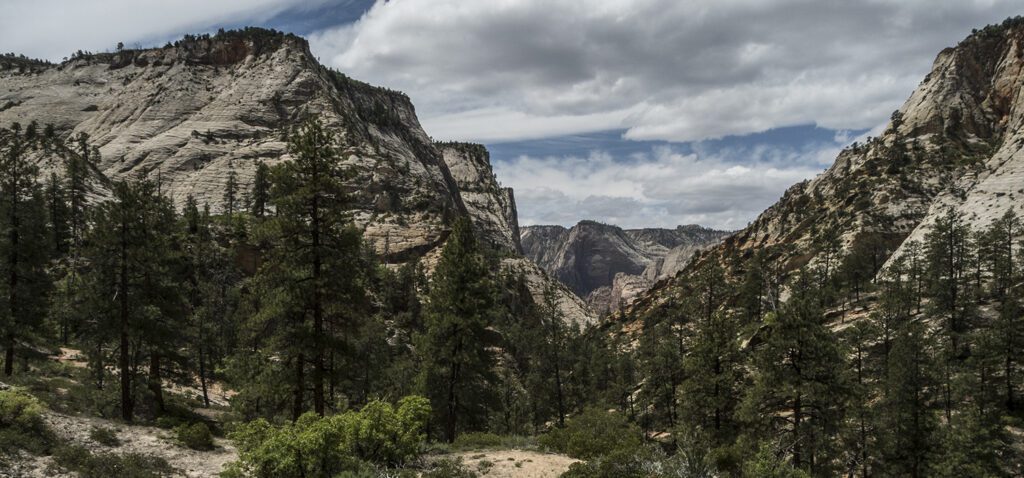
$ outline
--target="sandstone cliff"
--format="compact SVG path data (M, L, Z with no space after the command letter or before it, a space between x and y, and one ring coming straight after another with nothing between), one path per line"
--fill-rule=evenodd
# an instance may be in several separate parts
M439 143L435 146L440 150L442 157L457 185L461 199L467 210L482 241L489 246L496 249L521 255L520 236L516 206L512 189L501 187L491 167L488 150L482 145L463 143Z
M258 28L206 37L189 37L161 48L78 56L59 65L11 60L0 63L0 123L37 121L54 125L60 133L87 133L103 155L99 170L112 179L128 177L159 179L165 191L180 205L190 194L218 211L229 172L233 170L246 189L260 160L270 164L288 159L284 134L308 115L315 114L340 136L343 156L357 173L350 183L355 220L378 251L397 261L427 252L443 242L451 217L465 212L459 192L441 156L419 124L413 106L405 95L356 81L318 65L304 39Z
M675 274L697 250L719 241L729 233L696 226L680 226L675 229L647 229L625 230L618 227L590 221L583 221L569 229L559 226L531 226L522 228L521 244L525 255L568 286L579 296L585 299L594 311L601 314L616 310L659 280Z
M749 226L699 256L674 279L660 284L637 300L625 316L634 318L655 309L675 294L685 293L687 276L703 264L716 261L735 277L743 273L745 261L756 251L765 251L768 259L782 274L824 259L823 248L813 240L827 233L837 236L839 256L860 247L871 248L878 266L876 272L911 240L922 238L936 217L952 205L975 227L984 227L1012 206L1020 212L1024 204L1024 97L1020 96L1024 82L1024 21L1017 19L985 28L938 55L932 70L908 99L893 115L892 121L881 136L843 150L829 169L813 179L793 186Z

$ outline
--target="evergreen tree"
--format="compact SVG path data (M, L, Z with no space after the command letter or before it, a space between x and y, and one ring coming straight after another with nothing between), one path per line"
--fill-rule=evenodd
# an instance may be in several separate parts
M236 211L238 200L239 187L237 174L234 168L233 163L229 163L229 170L226 182L224 187L224 191L222 205L225 215L231 217Z
M739 330L735 319L725 311L715 312L710 318L701 318L696 321L694 335L689 353L684 357L682 365L686 377L682 385L683 407L686 426L700 431L711 440L710 446L717 447L728 445L736 438L738 426L735 414L741 392L743 358L740 351L738 340Z
M952 353L958 354L960 336L966 331L969 319L973 312L974 303L970 288L971 280L971 256L972 249L970 229L954 209L950 208L937 219L925 238L928 282L934 313L944 318L945 322L944 328Z
M55 258L67 254L70 231L69 214L65 188L63 182L55 172L51 172L45 183L45 200L48 213L50 237L50 247Z
M194 197L188 196L183 213L183 237L181 242L184 246L188 305L189 311L189 336L190 360L194 360L204 403L209 406L209 381L217 359L225 356L231 344L223 343L231 337L217 331L217 323L228 323L235 303L235 284L241 279L226 253L216 242L212 228L209 206L205 205L201 212Z
M250 201L249 210L256 217L261 218L266 215L270 199L270 168L261 160L257 165L255 172L252 188L250 194Z
M272 351L291 367L292 398L291 415L295 420L307 409L305 392L311 388L313 411L324 416L328 403L328 386L334 379L329 374L336 369L330 359L336 357L331 351L347 347L344 332L358 329L364 317L366 301L364 290L367 273L360 232L353 227L346 211L348 203L344 183L350 173L341 166L336 137L316 119L310 119L290 135L288 146L292 159L272 169L270 199L278 214L261 225L261 235L272 244L256 277L257 305L256 323L270 328ZM311 368L307 381L307 365Z
M89 180L93 169L100 159L99 149L89 144L89 136L83 132L69 140L66 144L58 146L59 151L63 156L67 184L65 188L68 208L68 221L70 232L70 247L74 256L78 254L87 225L87 217L89 186Z
M0 304L0 333L5 351L4 375L12 375L16 348L19 341L35 340L43 328L43 321L47 312L50 283L46 269L49 258L46 224L46 213L42 190L37 180L38 170L29 158L30 153L39 148L39 132L33 122L23 130L19 124L13 124L10 129L0 129L0 258L0 274L2 278Z
M480 250L468 219L458 218L455 223L432 278L425 310L425 332L416 347L423 365L420 383L424 394L430 398L442 428L442 437L451 443L460 431L478 429L486 422L487 414L494 401L493 386L497 379L494 374L495 356L490 347L497 343L488 328L492 325L496 311L495 296L489 263Z
M880 334L878 327L872 320L859 320L841 334L848 352L847 361L852 372L850 404L847 412L848 420L843 439L849 460L848 464L849 475L853 475L859 468L861 477L871 476L874 463L878 461L876 433L878 429L874 404L879 393L877 379L880 372L876 366L877 360L873 348Z
M881 420L879 441L883 459L878 468L888 476L901 476L918 477L931 476L929 465L934 461L937 442L937 418L935 414L935 390L938 383L935 367L934 345L924 325L915 320L902 325L895 334L890 354L888 371L884 377L885 391L879 405Z
M668 307L662 313L650 315L644 318L643 328L635 355L640 374L645 380L638 394L638 398L644 406L640 407L648 412L643 415L640 425L644 431L663 430L674 430L678 422L679 405L678 395L684 376L684 370L681 366L685 351L685 330L679 324L688 321L689 315L682 306Z
M994 360L1001 362L1003 385L1003 398L1006 410L1012 411L1017 408L1018 397L1016 391L1019 380L1018 368L1024 359L1024 309L1021 305L1020 275L1017 265L1018 257L1016 239L1023 233L1020 221L1012 209L1002 217L993 223L985 233L986 257L991 272L990 295L996 303L997 315L992 326L992 331L988 345L993 349L989 351Z
M975 267L975 245L971 229L954 209L950 208L937 219L925 238L928 288L931 296L931 313L943 321L943 329L946 339L943 344L943 378L942 382L944 409L947 422L951 422L956 399L954 395L955 383L969 349L964 339L973 323L977 305Z
M176 219L170 200L159 195L153 182L144 181L133 183L121 182L114 185L114 198L97 206L92 214L94 226L89 231L83 256L88 264L83 277L84 286L80 290L88 315L99 318L90 328L92 343L97 345L97 361L100 375L104 365L103 346L113 341L116 333L122 418L130 422L134 417L137 400L137 379L144 364L140 361L148 358L148 371L145 378L156 411L161 412L164 408L162 385L165 360L180 361L178 354L185 311L180 287L181 254L173 248Z
M579 329L575 324L567 325L559 306L554 284L548 283L544 288L540 313L541 324L545 334L544 341L547 351L541 363L547 363L549 370L550 380L555 400L557 422L560 427L564 427L567 410L564 376L567 372L567 364L564 356L567 348L570 329Z
M754 384L745 400L744 413L748 418L761 425L761 430L770 437L784 439L788 445L794 467L807 470L816 475L829 475L834 472L836 454L835 439L843 418L844 402L848 393L844 370L843 353L825 324L812 272L802 271L792 285L792 295L777 314L768 318L764 343L756 353L754 363Z

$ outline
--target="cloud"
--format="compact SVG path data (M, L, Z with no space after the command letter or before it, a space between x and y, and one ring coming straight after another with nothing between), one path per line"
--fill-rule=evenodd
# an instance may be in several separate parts
M288 10L304 11L321 6L329 0L173 0L105 0L101 2L81 0L5 0L2 6L3 14L0 18L0 51L24 54L30 57L59 60L77 50L99 51L112 50L119 41L129 46L147 46L181 37L184 33L200 33L221 25L260 24Z
M355 77L405 91L415 100L427 132L437 137L483 141L503 141L627 127L626 138L689 141L751 133L791 125L813 124L832 129L868 129L885 120L904 100L928 70L937 51L962 39L970 30L1020 12L1015 0L967 0L963 1L897 0L828 1L812 0L694 0L504 0L469 2L458 0L394 0L376 3L358 22L317 32L310 37L314 52L327 63Z
M618 157L597 150L586 156L556 156L540 157L522 156L495 164L496 173L503 183L514 188L522 225L553 224L571 225L581 219L593 219L626 227L672 227L676 225L696 223L729 230L742 228L766 207L777 201L785 189L796 182L813 177L824 169L825 157L829 164L839 151L839 145L814 143L799 148L774 146L727 147L705 152L697 145L692 153L681 153L679 146L654 146L647 152Z

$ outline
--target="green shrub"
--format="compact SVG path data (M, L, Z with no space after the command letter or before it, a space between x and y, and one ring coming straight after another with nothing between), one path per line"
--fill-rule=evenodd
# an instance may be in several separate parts
M583 460L587 460L612 454L613 452L624 451L628 454L640 449L642 445L642 433L636 425L630 423L621 414L608 412L600 409L591 408L584 411L579 415L568 420L564 428L557 428L541 436L538 440L541 446Z
M8 452L20 449L35 453L44 453L48 451L54 440L53 434L43 418L44 407L33 397L18 389L12 389L0 392L0 451Z
M375 400L360 410L322 418L312 413L304 414L295 422L277 428L262 418L240 425L230 435L239 452L239 461L230 465L224 476L270 477L285 476L330 477L343 473L356 474L372 465L398 466L420 454L425 437L423 430L430 415L429 403L425 398L412 396L401 399L397 408L386 402Z
M175 470L162 458L142 455L135 453L121 455L109 453L92 454L86 448L79 446L64 446L56 449L53 456L55 465L64 470L78 473L79 478L158 478L171 475Z
M446 459L435 460L431 464L431 468L421 474L421 478L476 478L480 475L465 467L461 458L455 459Z
M198 450L211 450L214 446L213 437L209 427L204 422L196 422L198 423L180 425L174 429L177 441L188 448Z
M779 457L769 446L762 445L758 453L749 460L744 463L742 469L744 478L809 478L810 475L803 471L795 468L787 461L783 458Z
M343 430L343 442L354 456L373 463L389 465L399 465L420 454L425 440L424 428L431 414L430 402L423 397L409 396L400 400L397 409L387 402L376 400L369 403L359 412L350 411L330 418Z
M120 445L120 441L117 436L116 431L110 428L102 427L93 427L90 431L89 435L92 440L100 444L110 447L115 447Z

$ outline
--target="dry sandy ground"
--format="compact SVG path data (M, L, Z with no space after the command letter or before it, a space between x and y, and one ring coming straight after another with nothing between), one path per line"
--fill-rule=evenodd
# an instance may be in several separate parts
M179 470L179 477L197 478L216 477L226 463L236 458L234 447L224 440L216 439L216 449L209 451L198 451L185 448L175 444L169 431L151 427L127 425L97 418L70 416L54 413L48 413L45 418L55 432L62 438L86 447L95 452L126 453L137 453L149 456L160 456L167 460L171 466ZM47 478L56 476L46 470L52 462L51 457L33 457L13 464L12 469L0 470L0 477L16 477ZM94 425L115 430L121 445L114 447L108 447L97 444L88 436Z
M461 457L468 468L477 472L483 477L492 478L556 478L568 469L570 465L578 461L567 456L526 450L485 450L458 453L453 456ZM493 465L488 466L485 462L489 462Z

